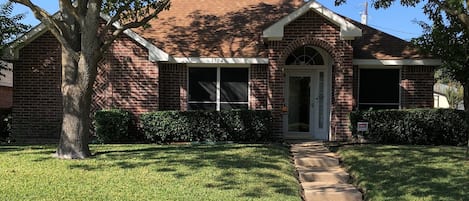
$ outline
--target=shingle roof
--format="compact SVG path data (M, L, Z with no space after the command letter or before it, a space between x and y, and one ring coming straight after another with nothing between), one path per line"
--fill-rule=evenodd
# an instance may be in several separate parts
M151 28L133 30L170 55L176 57L266 57L261 37L263 30L294 11L304 4L304 0L196 0L172 0L170 11L164 11L159 14L159 19L151 21ZM346 19L362 30L363 36L354 40L352 44L354 48L354 59L415 59L430 58L418 54L416 50L410 47L410 44L406 41L344 17Z
M345 19L349 21L361 29L362 29L362 37L355 39L352 43L354 50L354 59L380 59L384 60L393 59L421 59L432 58L431 56L419 54L416 48L413 48L410 43L404 40L381 31L353 20L347 18Z
M262 57L264 47L261 43L261 35L263 30L301 6L305 2L300 0L198 0L172 0L170 11L164 11L159 14L158 19L151 22L151 28L134 30L135 31L170 55L177 57Z

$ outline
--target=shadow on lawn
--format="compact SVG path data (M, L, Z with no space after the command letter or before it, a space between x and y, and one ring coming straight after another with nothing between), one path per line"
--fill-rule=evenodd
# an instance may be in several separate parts
M344 156L345 163L358 180L356 182L360 185L365 188L367 198L373 197L379 195L385 198L391 198L404 200L405 194L411 195L421 199L430 200L467 200L469 197L469 164L464 159L462 149L454 147L434 147L412 146L365 146L350 148L359 153Z
M103 159L108 162L101 164L97 164L77 163L70 165L70 169L80 169L88 171L103 171L109 168L117 168L130 169L142 167L147 167L161 174L167 174L177 179L183 179L199 172L205 168L227 170L220 174L207 179L206 188L216 188L222 190L228 190L242 187L243 184L236 180L236 177L246 173L259 180L263 181L278 193L295 196L298 195L298 186L286 185L292 182L277 175L265 172L271 170L280 170L286 167L281 165L289 158L289 152L287 148L276 145L241 145L231 144L226 145L173 145L149 147L133 149L130 146L129 149L112 151L97 152L94 157L98 160ZM265 190L252 188L241 196L250 197L262 197L266 193ZM247 152L241 151L244 149L255 149Z

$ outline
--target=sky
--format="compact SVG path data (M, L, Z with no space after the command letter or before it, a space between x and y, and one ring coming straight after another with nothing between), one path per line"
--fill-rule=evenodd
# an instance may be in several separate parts
M382 31L406 40L410 40L412 38L420 36L422 34L422 30L419 25L416 24L415 21L428 21L427 17L423 14L422 5L415 7L404 7L399 4L394 4L389 8L376 10L373 8L368 8L368 25ZM364 4L365 0L348 0L347 3L340 6L334 6L334 0L316 0L321 4L327 8L337 13L360 22L361 17L360 16L364 9ZM14 12L17 13L25 13L26 17L22 23L33 25L37 25L39 21L35 19L31 11L26 7L19 5L15 5ZM41 6L49 12L53 13L58 10L58 0L33 0L31 1ZM4 3L8 0L0 0L0 3Z

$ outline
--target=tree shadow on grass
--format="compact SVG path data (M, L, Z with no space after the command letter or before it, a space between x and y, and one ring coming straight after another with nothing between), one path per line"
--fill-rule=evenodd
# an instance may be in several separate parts
M69 169L76 169L90 171L105 171L111 168L129 169L142 168L148 168L159 174L167 174L177 179L183 179L207 170L207 168L217 173L208 177L204 187L222 190L240 189L244 187L242 183L237 178L246 176L255 178L266 183L272 191L281 194L294 196L298 195L298 187L294 185L286 185L292 182L287 178L295 178L289 175L282 176L265 172L271 170L276 170L290 174L289 165L289 153L287 148L277 145L245 145L227 144L225 145L171 145L137 148L132 148L113 151L99 151L93 156L97 163L76 163L69 165ZM266 191L250 188L249 191L240 196L250 197L262 197ZM101 159L106 162L100 163Z
M16 146L0 146L0 152L6 152L19 151L24 149Z
M350 169L356 180L355 182L366 190L365 196L369 199L373 197L378 196L393 199L406 200L406 196L415 197L416 199L453 201L460 200L467 200L469 197L469 165L465 162L462 148L452 147L436 147L414 146L363 146L361 147L352 147L355 154L344 154L344 164Z

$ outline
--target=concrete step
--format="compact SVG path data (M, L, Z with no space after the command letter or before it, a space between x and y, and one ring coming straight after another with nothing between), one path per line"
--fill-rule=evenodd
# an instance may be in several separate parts
M299 170L302 170L319 167L335 167L339 166L339 161L337 158L331 157L324 155L312 155L308 157L296 158L294 158L295 167Z
M304 197L305 201L362 201L362 196L361 192L356 189L353 185L349 184L331 184L316 182L304 182L302 184L304 192Z
M319 169L301 170L298 171L299 178L300 182L318 182L334 184L339 183L348 183L350 179L350 175L347 173L341 168L329 168L331 169L323 170Z
M314 156L325 156L338 159L340 158L336 153L328 152L318 152L312 151L305 150L297 152L292 152L292 156L295 158L300 158Z
M321 141L300 141L294 142L296 141L290 141L291 146L324 146L323 142Z

